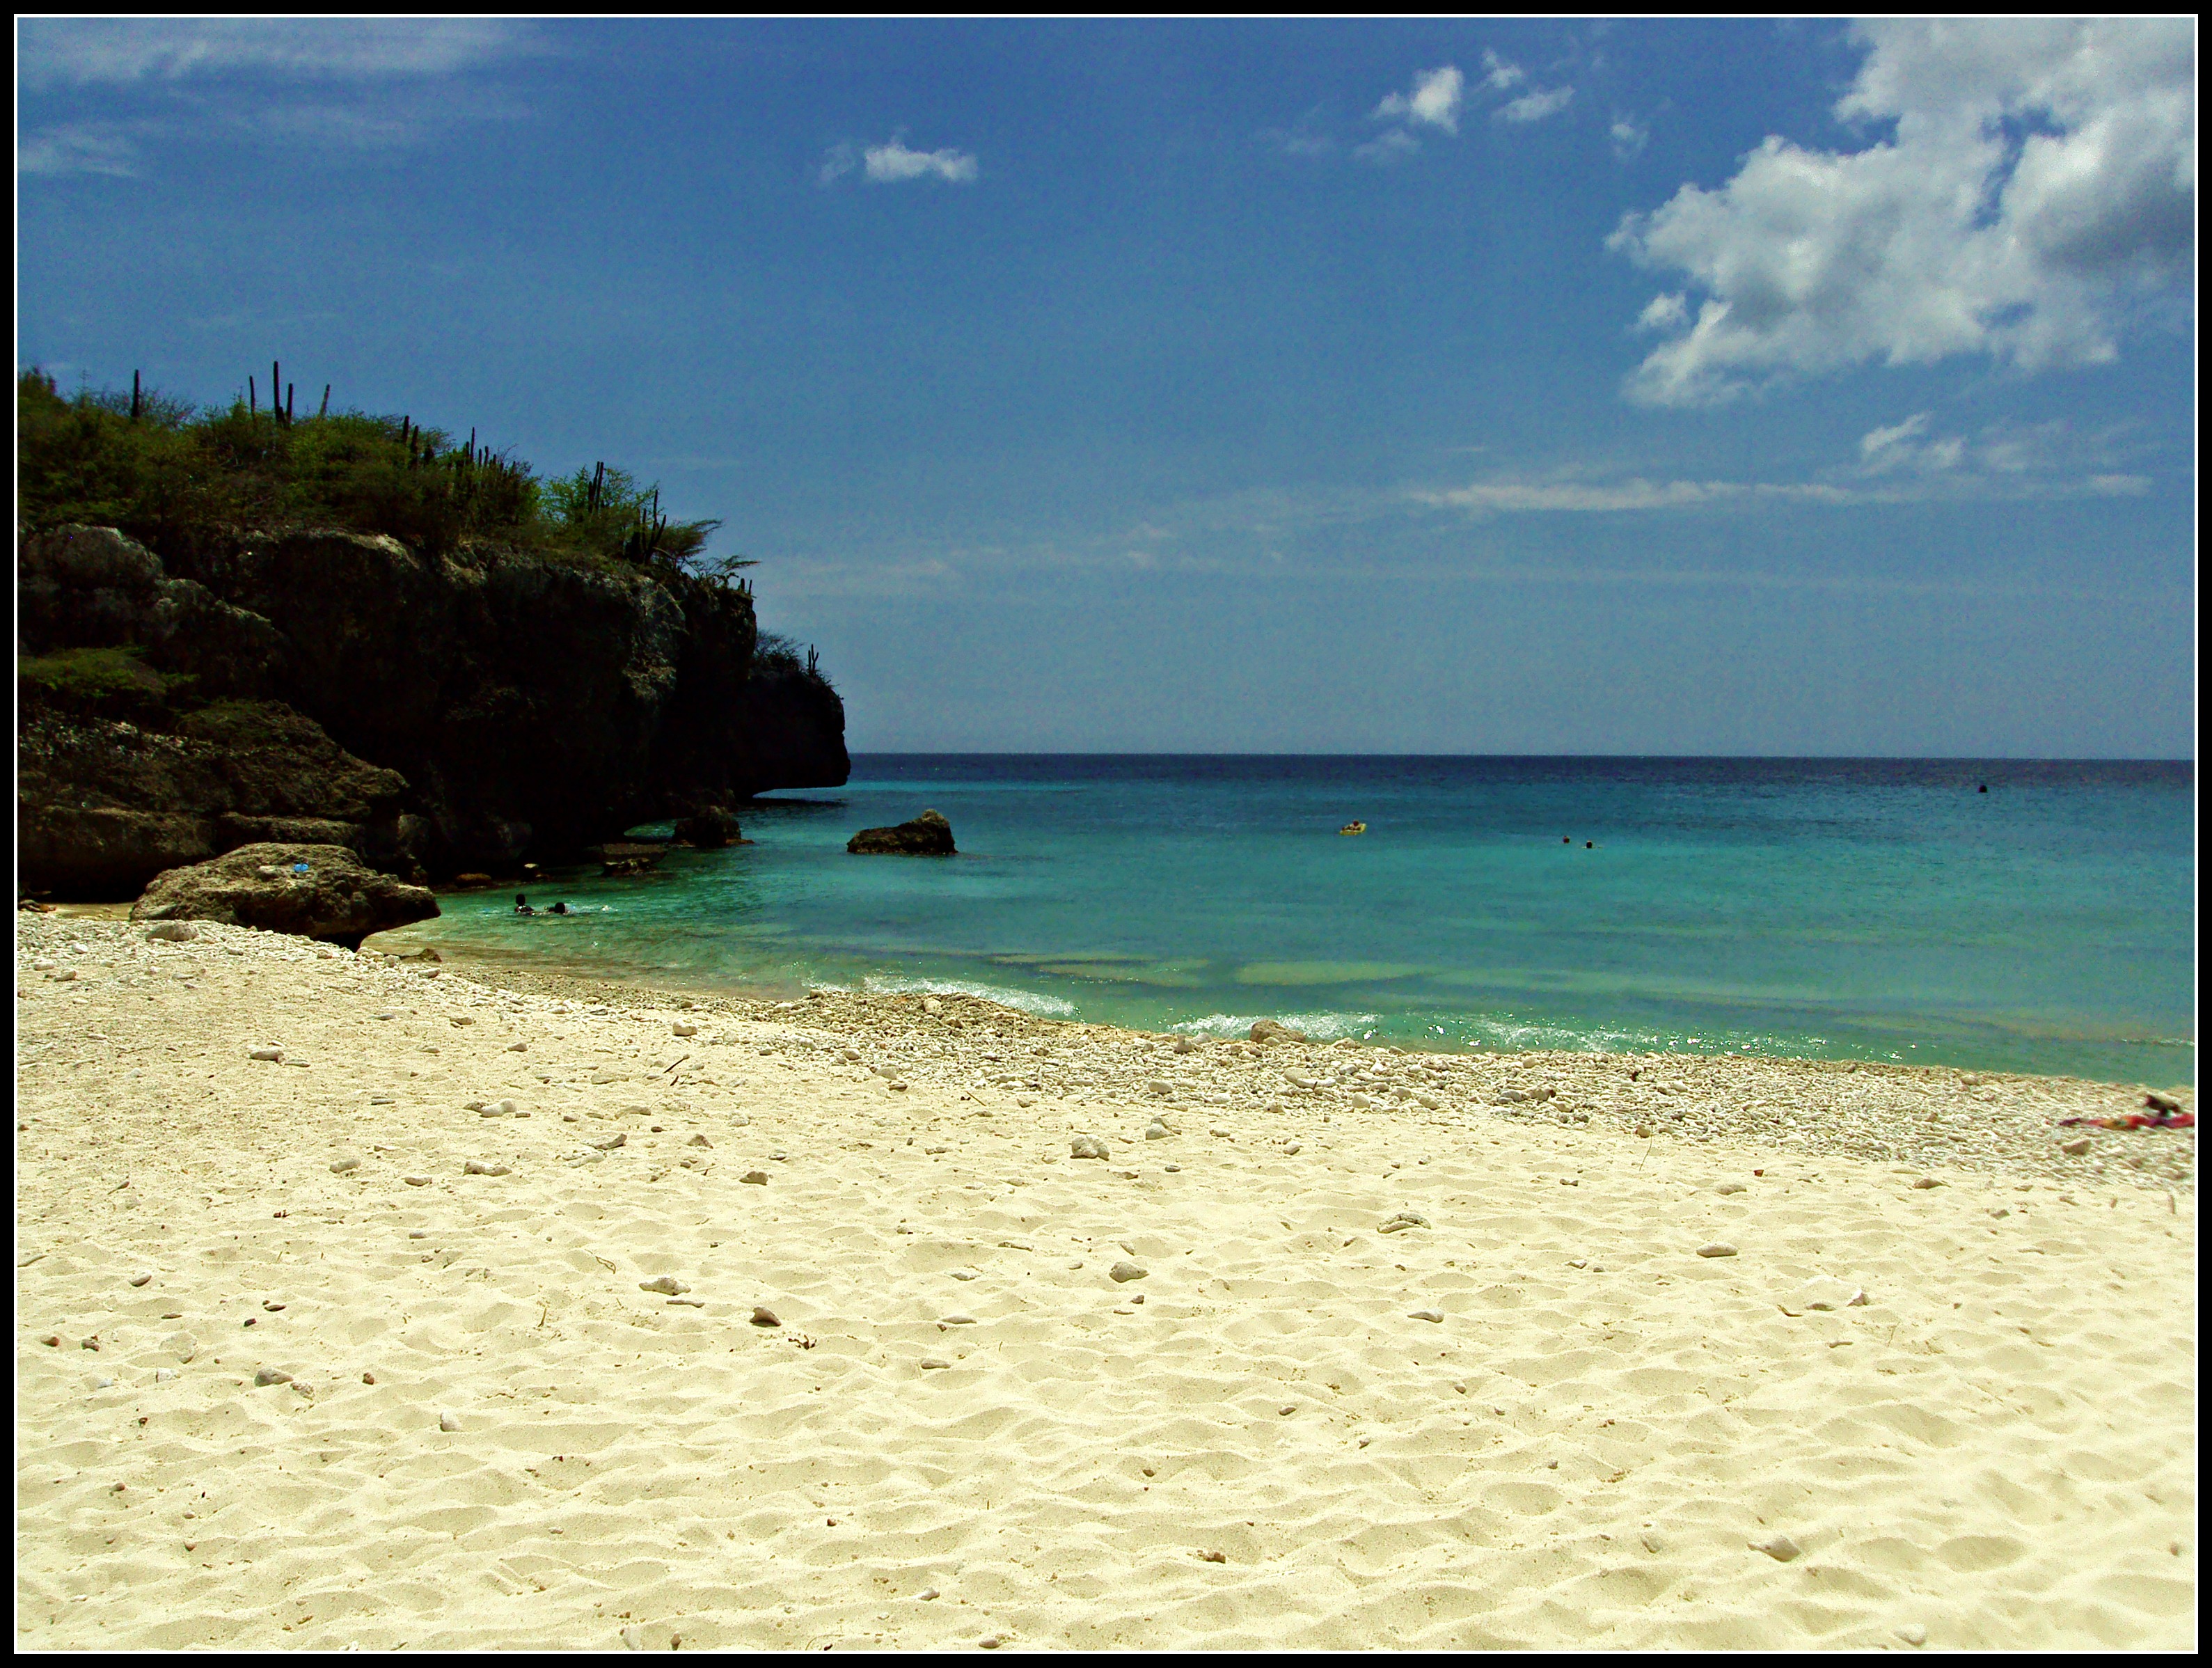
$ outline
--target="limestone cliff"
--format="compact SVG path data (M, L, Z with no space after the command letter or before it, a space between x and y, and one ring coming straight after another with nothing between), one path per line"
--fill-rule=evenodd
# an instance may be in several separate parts
M757 628L750 594L712 581L494 547L428 558L388 537L312 529L202 539L171 563L112 529L63 526L24 539L19 552L19 656L113 648L133 651L158 687L128 712L20 678L29 754L18 812L27 887L117 895L173 862L200 861L232 836L307 837L268 826L268 818L301 817L349 825L344 843L375 863L437 873L566 857L639 821L685 814L776 788L840 785L848 776L842 702L821 677L756 661ZM220 723L190 716L210 700L226 703ZM85 839L89 811L108 837Z

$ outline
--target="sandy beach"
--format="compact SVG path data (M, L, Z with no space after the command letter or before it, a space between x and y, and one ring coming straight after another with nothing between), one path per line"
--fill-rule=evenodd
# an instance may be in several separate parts
M2195 1132L2057 1129L2057 1119L2139 1111L2144 1087L1815 1062L1614 1055L1425 1056L1351 1044L1198 1043L1043 1020L969 998L824 996L783 1005L608 987L349 952L223 926L167 942L118 920L17 916L16 1644L29 1648L1290 1647L2194 1649L2197 1641Z

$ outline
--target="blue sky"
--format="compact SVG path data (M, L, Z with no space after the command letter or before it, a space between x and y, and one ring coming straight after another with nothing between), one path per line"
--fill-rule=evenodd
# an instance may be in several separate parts
M752 554L764 625L820 645L858 749L2194 756L2195 38L2190 21L1976 23L31 21L19 25L18 358L62 376L224 401L276 356L303 391L479 434L553 473L605 458L662 483L677 513L725 520L716 548Z

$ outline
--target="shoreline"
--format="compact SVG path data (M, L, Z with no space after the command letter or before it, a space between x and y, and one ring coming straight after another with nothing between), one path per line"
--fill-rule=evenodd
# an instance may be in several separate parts
M112 918L17 917L17 1644L33 1647L690 1648L2186 1648L2195 1640L2194 1131L2086 1132L2087 1154L2057 1153L2052 1117L2125 1091L2060 1080L1711 1057L1420 1056L1369 1046L1202 1043L1043 1018L966 997L839 995L775 1003L379 957L223 926L173 943ZM1809 1309L1824 1281L1866 1300Z

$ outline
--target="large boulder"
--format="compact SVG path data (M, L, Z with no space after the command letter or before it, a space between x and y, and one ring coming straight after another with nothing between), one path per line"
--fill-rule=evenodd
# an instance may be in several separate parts
M406 872L422 837L397 809L409 785L397 772L378 768L340 748L318 725L281 703L223 701L156 730L122 720L60 711L27 701L18 737L18 830L21 884L27 889L84 898L131 898L161 871L201 862L240 844L274 843L345 845L373 861Z
M848 852L858 855L957 855L953 837L948 822L939 812L929 808L913 819L895 826L862 829L848 841Z
M157 876L131 910L132 921L206 920L323 939L356 948L365 936L441 914L431 892L369 869L343 845L271 843L243 846L210 861L169 870Z
M720 848L743 843L738 819L725 807L710 807L695 814L677 819L673 825L673 839L702 849Z

